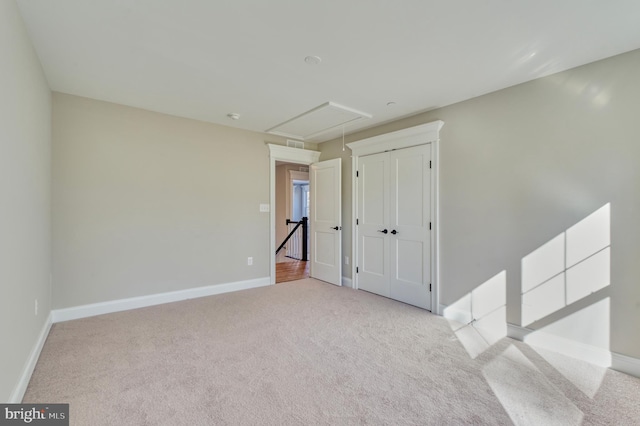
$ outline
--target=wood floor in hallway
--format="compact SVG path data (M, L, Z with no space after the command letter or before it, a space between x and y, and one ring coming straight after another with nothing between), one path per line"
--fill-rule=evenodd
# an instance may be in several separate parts
M307 278L309 277L309 261L297 261L289 261L278 263L276 263L276 283L280 283L285 282Z

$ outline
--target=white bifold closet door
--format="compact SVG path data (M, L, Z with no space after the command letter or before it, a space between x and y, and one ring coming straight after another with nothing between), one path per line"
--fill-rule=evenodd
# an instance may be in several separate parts
M431 229L431 193L431 144L358 157L358 212L357 216L358 260L358 288L426 309L431 310L430 278L431 274Z

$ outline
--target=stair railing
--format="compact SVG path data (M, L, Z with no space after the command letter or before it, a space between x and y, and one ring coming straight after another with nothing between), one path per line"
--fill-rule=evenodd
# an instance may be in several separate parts
M303 217L300 221L296 222L288 219L286 221L287 225L296 224L284 240L280 245L276 251L276 257L283 247L284 248L286 243L291 239L299 228L302 228L302 236L300 237L302 249L301 253L298 258L293 251L289 253L288 257L297 258L295 259L306 261L308 260L308 217Z

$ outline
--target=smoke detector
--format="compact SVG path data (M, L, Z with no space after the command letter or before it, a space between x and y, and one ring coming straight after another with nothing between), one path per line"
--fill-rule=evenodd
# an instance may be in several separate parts
M306 56L305 59L304 59L307 64L312 65L318 65L322 60L320 57L316 56Z

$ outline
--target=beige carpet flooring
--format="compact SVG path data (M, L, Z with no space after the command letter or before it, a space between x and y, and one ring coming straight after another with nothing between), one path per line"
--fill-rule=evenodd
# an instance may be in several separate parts
M47 340L23 402L70 402L71 425L378 425L464 425L468 424L571 425L640 425L640 379L539 350L505 337L484 348L464 341L473 331L417 308L373 295L308 279L295 282L55 324Z

